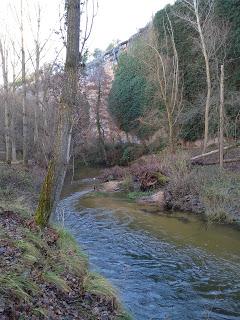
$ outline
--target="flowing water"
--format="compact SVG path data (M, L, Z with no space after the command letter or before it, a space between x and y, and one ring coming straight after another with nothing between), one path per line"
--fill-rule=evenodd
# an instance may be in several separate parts
M116 287L123 303L136 320L179 319L183 320L212 319L240 319L240 232L229 227L218 225L207 226L201 219L194 215L179 213L158 215L157 208L138 205L128 200L122 194L114 194L108 195L88 193L92 181L82 180L80 184L66 185L62 200L59 206L58 215L64 218L64 225L73 235L89 256L91 268L101 273Z

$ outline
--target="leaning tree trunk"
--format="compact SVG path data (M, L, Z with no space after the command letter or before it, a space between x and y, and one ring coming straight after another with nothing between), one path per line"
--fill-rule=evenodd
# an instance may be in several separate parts
M59 200L69 160L69 156L72 132L72 121L73 109L75 104L77 88L77 81L79 58L79 47L80 25L80 0L69 0L66 2L67 16L67 52L65 66L65 79L63 91L59 108L58 115L57 130L54 144L53 155L49 165L46 177L41 190L39 202L35 215L35 222L42 227L46 226L48 224L51 214L55 211L58 200Z

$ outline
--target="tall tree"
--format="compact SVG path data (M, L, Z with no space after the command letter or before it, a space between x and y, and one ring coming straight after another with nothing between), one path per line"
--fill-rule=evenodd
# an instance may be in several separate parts
M111 77L107 73L104 67L104 62L101 51L96 50L94 55L95 59L94 63L90 64L88 72L88 81L92 84L88 86L88 92L89 94L88 101L94 113L96 126L98 137L99 148L102 159L107 163L107 158L104 133L104 127L103 123L104 117L103 106L106 101L106 97L108 94L108 89L110 85L111 81Z
M67 0L66 5L67 45L67 49L65 67L65 81L58 113L57 133L56 133L52 158L49 164L47 174L41 190L38 207L35 216L36 223L41 226L46 226L49 220L51 213L55 211L57 203L59 199L64 181L68 162L69 162L69 156L72 132L73 116L73 111L75 104L77 89L78 76L79 56L80 19L80 0Z
M219 117L219 161L220 169L223 169L224 157L224 66L222 63L221 67L220 82L220 98Z
M39 131L38 128L38 120L40 104L39 93L39 89L40 80L39 82L40 62L40 52L41 54L40 41L39 39L40 33L41 13L40 6L38 6L37 28L37 32L35 40L35 86L34 90L35 100L34 121L34 143L36 144L38 140Z
M153 59L151 59L150 67L155 75L155 80L159 89L158 91L160 103L164 106L167 120L168 134L168 144L171 152L175 152L176 134L176 127L178 119L182 110L182 90L180 82L179 59L177 49L176 49L174 33L171 21L166 11L165 20L163 26L164 32L164 36L162 36L160 42L154 29L150 30L151 35L147 44L147 45L154 53Z
M11 133L12 151L12 161L15 162L17 161L16 142L15 122L16 106L16 61L15 56L16 54L15 49L15 45L13 41L12 43L12 47L13 51L11 64L12 68L12 89L13 101L11 113Z
M207 151L206 150L209 137L209 119L210 103L212 87L210 69L210 59L206 41L206 35L204 31L204 24L206 24L211 17L214 4L214 0L207 0L207 7L203 5L203 1L199 0L181 0L181 4L182 3L185 9L185 13L179 12L177 14L178 16L186 21L197 31L199 36L201 49L204 59L205 63L205 67L207 88L206 102L205 102L204 139L203 152Z
M9 89L8 82L8 64L7 60L8 56L8 51L3 45L2 41L0 39L0 52L2 63L2 69L4 88L4 102L5 122L5 135L6 155L6 162L11 165L11 147L10 132L10 128L11 118L9 104L8 97L9 99L8 93Z
M24 34L23 13L23 1L21 0L21 20L20 24L21 36L21 54L22 74L22 113L23 119L22 117L23 127L23 163L26 167L28 164L28 143L27 116L26 95L26 59L24 43Z

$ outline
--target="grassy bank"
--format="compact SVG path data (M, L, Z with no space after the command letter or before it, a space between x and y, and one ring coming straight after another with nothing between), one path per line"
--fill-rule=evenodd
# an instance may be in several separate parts
M99 275L90 272L86 256L79 248L70 234L64 230L51 227L41 230L35 225L32 217L37 201L37 197L43 174L35 168L26 171L19 167L13 168L1 165L0 170L0 257L0 319L7 319L117 319L130 319L123 312L116 293L106 280Z
M102 181L117 180L122 180L121 187L129 193L129 197L133 199L146 195L150 192L154 193L158 190L163 190L165 195L165 208L168 210L193 212L199 214L203 214L206 219L210 222L227 223L240 223L240 171L238 167L232 168L231 167L220 170L218 165L205 166L191 165L189 160L190 154L182 151L172 155L164 151L156 155L146 156L141 158L134 162L128 167L116 167L104 170L101 176Z

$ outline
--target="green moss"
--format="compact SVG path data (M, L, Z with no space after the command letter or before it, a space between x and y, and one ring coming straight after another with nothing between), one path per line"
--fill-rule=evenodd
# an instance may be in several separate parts
M156 173L155 175L157 179L159 184L163 186L169 182L169 177L166 176L159 172L160 173Z
M53 205L52 195L53 183L54 173L54 169L53 162L50 162L47 174L40 193L39 201L37 209L35 213L35 220L36 224L42 227L45 227L48 223L51 213Z

